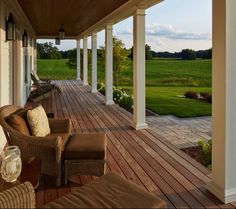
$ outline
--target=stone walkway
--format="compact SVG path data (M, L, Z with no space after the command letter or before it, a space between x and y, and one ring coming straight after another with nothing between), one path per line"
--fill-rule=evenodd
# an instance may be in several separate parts
M157 116L148 116L147 118L147 122L150 128L151 128L157 133L174 145L179 148L186 148L196 146L197 142L200 140L207 140L211 139L211 117L188 118L181 119L174 116L161 116L155 115Z

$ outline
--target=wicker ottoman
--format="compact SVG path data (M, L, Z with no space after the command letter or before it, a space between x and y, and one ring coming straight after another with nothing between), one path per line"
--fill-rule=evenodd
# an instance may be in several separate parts
M65 181L66 185L69 177L76 175L88 175L101 176L105 174L106 151L106 135L103 133L84 133L82 134L76 134L71 137L65 149L64 154L64 163Z

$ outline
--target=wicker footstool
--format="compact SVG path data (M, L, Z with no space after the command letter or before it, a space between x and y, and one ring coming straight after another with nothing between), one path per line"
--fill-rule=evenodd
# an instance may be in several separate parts
M90 133L88 134L76 134L71 137L65 149L64 160L65 183L66 184L69 177L76 175L88 175L101 176L105 174L106 151L106 135L103 133Z

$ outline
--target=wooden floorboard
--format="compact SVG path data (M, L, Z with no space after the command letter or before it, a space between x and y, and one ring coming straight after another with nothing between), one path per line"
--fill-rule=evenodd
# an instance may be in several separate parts
M224 205L206 190L206 185L211 179L211 173L206 168L161 137L155 132L149 129L137 131L132 128L132 115L116 105L108 106L104 105L104 96L97 94L92 94L90 86L83 86L77 81L57 81L57 85L61 86L62 94L55 93L48 99L41 102L48 113L54 113L55 118L71 118L73 128L72 133L106 132L107 138L107 171L115 172L124 177L132 181L152 193L166 201L169 208L234 208L236 204L232 204ZM79 176L73 177L67 186L62 184L61 188L57 189L52 182L56 181L52 177L46 176L42 176L39 189L36 194L37 207L41 207L44 204L68 193L85 184L89 183L95 179L95 177L89 176Z

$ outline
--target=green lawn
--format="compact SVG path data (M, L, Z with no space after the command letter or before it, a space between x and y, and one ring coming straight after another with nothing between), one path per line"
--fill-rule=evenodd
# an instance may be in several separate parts
M72 69L71 69L66 65L67 61L68 60L63 59L59 60L40 60L40 59L37 61L38 75L41 79L60 80L68 80L75 79L76 77L76 70Z
M156 60L151 60L146 62L147 68L146 66L147 102L147 107L160 115L171 114L181 117L206 116L211 115L211 105L203 102L177 97L177 95L183 95L186 91L207 92L211 92L211 60L203 60L187 61L171 59L160 59ZM59 80L62 79L76 79L76 69L69 69L66 64L67 60L38 60L38 71L39 77ZM127 89L131 89L132 83L132 62L128 68L129 69L121 73L119 85ZM98 81L103 83L105 77L104 68L101 63L101 60L98 60ZM91 65L89 65L89 84L91 81Z
M211 87L211 60L203 60L187 61L171 59L166 60L164 59L160 59L156 60L150 60L146 62L146 85L149 86L190 86L194 87L198 86L203 87ZM132 82L132 78L133 74L132 66L131 64L127 71L122 72L120 82L120 86L129 86Z
M188 91L194 91L199 93L204 92L211 92L211 88L207 87L162 87L164 86L156 87L149 87L149 85L146 89L146 104L147 108L161 115L170 115L168 114L174 115L178 117L187 117L206 116L210 116L211 114L211 105L205 102L189 99L185 98L181 98L181 95ZM127 90L127 92L131 93L131 87L123 86L125 87L122 88Z

